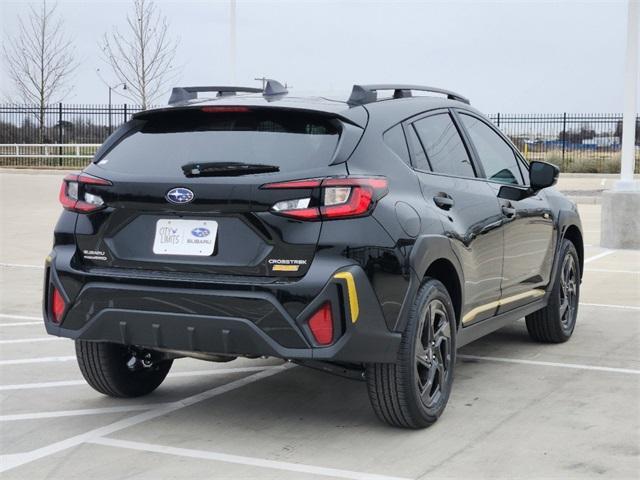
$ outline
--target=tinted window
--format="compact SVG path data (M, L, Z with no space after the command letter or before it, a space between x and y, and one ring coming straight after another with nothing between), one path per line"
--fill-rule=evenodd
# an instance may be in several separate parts
M393 152L401 158L405 163L410 164L408 148L403 129L401 125L396 125L396 126L387 131L383 136L385 142Z
M297 171L328 165L336 148L339 136L338 127L332 120L317 116L272 110L259 110L243 112L206 112L199 110L181 110L152 115L147 118L129 123L129 130L99 159L98 164L107 170L153 176L182 175L181 165L200 162L237 162L278 166L281 171Z
M486 177L493 181L510 184L522 184L522 177L517 163L517 159L512 149L492 128L482 121L469 115L461 114L460 117L477 151L485 171Z
M430 116L417 121L413 124L424 148L428 162L434 172L443 173L457 176L474 177L474 171L468 155L461 138L449 114L444 113ZM416 168L422 168L419 164Z

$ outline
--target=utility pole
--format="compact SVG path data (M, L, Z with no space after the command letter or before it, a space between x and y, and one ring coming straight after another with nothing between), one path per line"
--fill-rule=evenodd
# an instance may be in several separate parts
M614 185L614 189L603 192L601 203L601 246L611 248L619 248L640 249L640 196L640 182L634 181L638 79L638 72L640 5L640 0L628 0L626 62L624 81L624 106L621 157L621 168L620 179Z
M231 85L236 85L236 54L237 56L236 47L236 0L230 0L230 16L229 34L230 36L229 41L230 69L230 75Z
M615 190L637 190L638 186L633 177L634 173L635 156L637 105L638 79L638 57L640 53L638 49L638 34L640 19L640 2L636 0L629 0L628 10L627 42L624 93L624 106L621 153L621 172L620 179L615 186Z

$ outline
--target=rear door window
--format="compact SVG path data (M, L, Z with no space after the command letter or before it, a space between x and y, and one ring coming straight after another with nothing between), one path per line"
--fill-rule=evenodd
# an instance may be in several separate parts
M430 165L432 172L464 177L474 177L475 173L468 154L461 137L449 114L443 113L429 116L416 121L413 125L426 154L425 160L419 158L415 168L427 170ZM421 166L420 161L426 163Z
M123 173L163 176L181 174L183 165L195 163L226 163L231 162L277 166L280 172L292 172L329 165L337 146L341 127L337 120L311 114L271 109L242 110L234 112L207 111L191 109L158 113L129 123L127 132L120 132L120 138L108 150L94 161L103 168Z

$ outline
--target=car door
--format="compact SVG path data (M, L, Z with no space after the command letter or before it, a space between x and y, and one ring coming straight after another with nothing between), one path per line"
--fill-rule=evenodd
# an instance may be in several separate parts
M465 325L488 318L495 314L500 293L503 255L502 213L494 190L482 179L477 177L477 170L470 153L463 141L454 119L448 110L436 110L405 122L404 126L412 157L412 165L419 178L424 198L428 204L438 212L446 235L450 238L451 245L462 266L464 278L463 285L462 320Z
M505 311L526 304L543 293L542 288L548 284L551 272L555 242L553 214L543 190L535 195L517 201L513 200L499 199L504 225L504 253L502 281L502 297L499 311ZM470 112L457 110L456 114L486 177L487 182L497 197L501 186L505 184L524 187L528 186L528 165L519 156L516 150L498 130L481 117Z

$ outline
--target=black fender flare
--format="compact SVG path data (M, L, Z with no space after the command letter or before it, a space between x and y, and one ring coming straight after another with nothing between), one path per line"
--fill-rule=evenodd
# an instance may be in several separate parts
M398 331L404 330L413 301L425 275L431 265L438 260L446 260L452 265L456 272L460 295L460 299L464 299L464 274L459 260L451 246L450 239L443 235L420 235L416 240L409 257L409 264L411 271L409 286L405 295L400 312L393 330ZM460 319L458 319L458 326L460 326ZM458 307L462 310L462 304Z
M564 239L570 227L576 227L580 233L581 239L583 239L583 237L580 218L576 210L560 210L558 215L557 226L557 239L554 253L554 257L549 284L547 285L546 292L547 298L552 290L555 283L558 272L559 264L559 255L563 239ZM575 245L580 261L580 277L582 280L584 265L584 256L583 245Z

